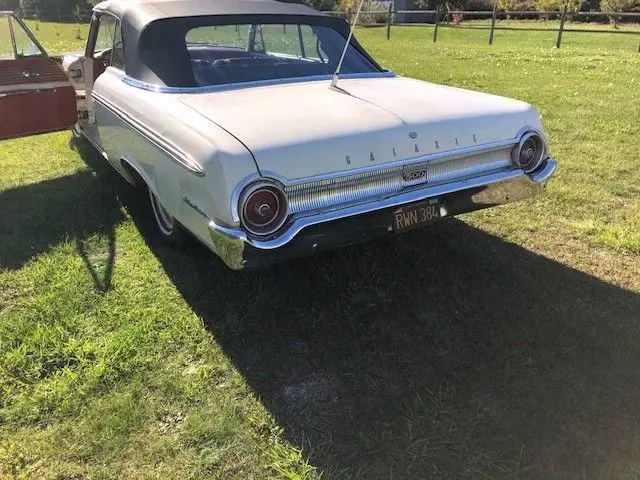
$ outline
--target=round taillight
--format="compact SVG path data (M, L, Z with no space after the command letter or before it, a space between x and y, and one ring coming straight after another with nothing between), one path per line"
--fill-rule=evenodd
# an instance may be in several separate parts
M251 233L257 235L268 235L273 233L282 227L286 220L288 207L286 196L280 187L268 182L260 182L245 189L240 201L241 220L244 227Z
M533 132L529 132L523 136L519 143L514 148L512 155L513 162L521 169L528 173L536 169L542 162L546 154L546 148L544 139L540 134Z

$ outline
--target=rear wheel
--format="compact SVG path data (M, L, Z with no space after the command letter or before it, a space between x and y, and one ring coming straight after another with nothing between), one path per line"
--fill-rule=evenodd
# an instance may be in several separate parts
M149 188L149 193L151 205L157 228L163 238L175 246L182 247L185 245L186 235L183 228L172 215L170 215L162 205L156 195Z

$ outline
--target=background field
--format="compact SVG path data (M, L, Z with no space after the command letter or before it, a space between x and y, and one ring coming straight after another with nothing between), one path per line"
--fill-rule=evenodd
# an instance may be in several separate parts
M390 238L255 273L232 273L199 247L180 253L156 242L142 199L130 191L88 146L74 144L67 133L0 143L0 478L264 478L391 479L458 478L636 478L640 473L640 140L640 59L633 37L568 33L562 50L556 51L554 33L497 32L495 46L487 47L485 32L443 29L434 45L429 27L401 27L386 42L383 29L362 29L357 35L381 63L403 75L523 99L536 105L543 115L560 168L544 198L466 216L397 238ZM73 26L41 24L38 34L52 53L81 47Z

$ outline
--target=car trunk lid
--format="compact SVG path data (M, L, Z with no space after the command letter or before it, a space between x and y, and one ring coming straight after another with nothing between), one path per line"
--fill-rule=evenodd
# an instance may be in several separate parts
M330 89L328 82L302 82L183 95L181 101L232 134L250 150L263 174L274 174L292 180L387 163L513 139L524 126L537 127L540 121L535 110L523 102L399 77L368 79L343 79L339 85L344 92Z

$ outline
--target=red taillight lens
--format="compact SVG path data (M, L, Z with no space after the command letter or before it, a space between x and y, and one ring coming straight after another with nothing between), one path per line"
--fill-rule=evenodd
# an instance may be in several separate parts
M261 183L250 187L246 190L241 200L242 222L245 228L251 233L258 235L266 235L276 232L284 223L287 216L287 200L282 190L276 186L266 183Z

